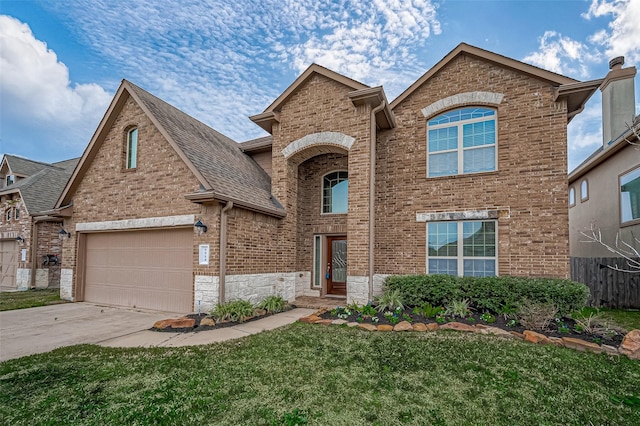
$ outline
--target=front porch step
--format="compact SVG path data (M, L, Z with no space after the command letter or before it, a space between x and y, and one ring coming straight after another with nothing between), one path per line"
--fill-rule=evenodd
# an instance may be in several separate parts
M319 297L305 296L301 296L296 298L292 305L299 308L324 309L333 309L339 306L346 307L346 298L342 297Z

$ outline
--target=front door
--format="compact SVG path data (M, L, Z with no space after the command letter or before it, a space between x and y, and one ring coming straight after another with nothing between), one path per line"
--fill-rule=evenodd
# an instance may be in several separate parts
M327 294L332 295L342 295L346 296L347 264L347 240L346 236L329 236L327 239L327 266L326 270L327 290Z

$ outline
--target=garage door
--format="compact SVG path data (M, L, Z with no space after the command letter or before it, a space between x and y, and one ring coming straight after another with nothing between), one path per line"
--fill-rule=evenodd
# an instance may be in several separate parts
M18 243L14 240L6 240L4 241L0 241L0 287L15 289L16 287L16 277L18 254Z
M193 230L189 228L181 229L137 231L87 234L86 241L84 301L113 305L187 313L193 311L193 280L192 276L193 248Z

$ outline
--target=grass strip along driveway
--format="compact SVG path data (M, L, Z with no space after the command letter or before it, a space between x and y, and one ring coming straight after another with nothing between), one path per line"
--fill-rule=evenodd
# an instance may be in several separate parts
M43 289L41 290L31 290L7 292L0 293L0 311L4 311L27 308L51 305L51 304L66 303L60 299L60 289Z
M285 328L215 345L169 349L116 349L85 345L59 349L48 353L0 363L0 416L6 424L169 424L269 425L292 424L327 425L347 424L360 425L432 424L443 425L476 424L506 425L519 424L640 424L640 362L621 357L613 358L551 346L534 345L500 338L443 331L432 333L373 333L352 329L296 323Z

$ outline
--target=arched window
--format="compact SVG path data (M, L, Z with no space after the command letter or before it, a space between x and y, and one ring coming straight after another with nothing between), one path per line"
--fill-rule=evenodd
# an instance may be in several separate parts
M581 201L585 201L588 200L589 196L588 193L588 182L585 178L581 183L581 189L580 191Z
M322 213L347 213L348 209L348 173L345 171L337 171L328 174L323 177L323 188Z
M496 160L497 156L496 147L496 110L482 107L467 107L440 114L427 122L427 177L433 177L492 171L496 170Z
M569 190L569 205L570 207L575 206L576 201L575 198L575 190L572 186Z
M134 128L129 130L127 136L127 140L126 151L125 155L126 169L134 169L137 167L138 133L138 128Z

